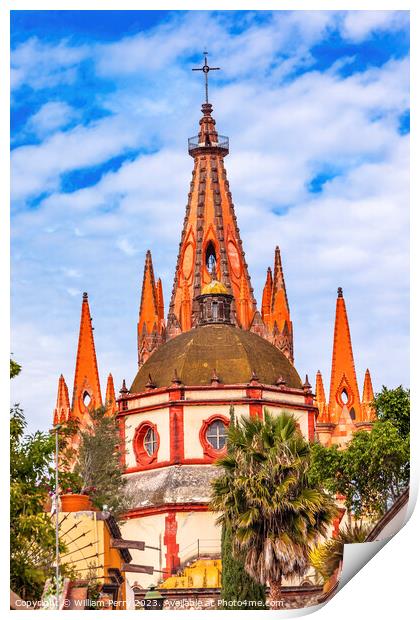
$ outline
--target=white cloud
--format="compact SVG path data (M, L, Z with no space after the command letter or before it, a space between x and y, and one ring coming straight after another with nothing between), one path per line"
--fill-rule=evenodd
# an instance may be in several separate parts
M212 40L211 59L223 66L223 81L211 90L218 130L230 136L231 152L225 161L248 262L259 305L266 267L272 263L275 244L280 244L295 329L296 366L301 374L309 371L312 382L319 366L328 385L336 289L343 285L350 319L358 375L370 366L375 387L408 382L408 139L397 132L400 115L408 106L408 60L398 60L342 78L339 63L323 73L314 70L290 79L291 71L311 64L310 47L338 24L351 37L361 37L361 26L335 12L280 13L264 25L233 37L224 18L204 19L198 12L149 33L89 48L102 76L114 79L116 91L102 95L101 104L112 114L86 126L53 133L39 145L18 147L13 154L14 194L19 202L46 190L53 193L33 210L18 210L13 221L14 278L14 353L26 372L13 387L33 420L45 427L50 423L58 375L64 371L71 392L82 290L88 289L101 376L113 371L116 386L132 379L136 370L136 324L145 250L152 249L156 276L162 276L167 310L193 162L186 153L186 138L197 132L202 84L177 63L181 55L201 49L204 40ZM113 156L141 147L146 147L134 160L125 162L117 171L106 172L94 186L67 193L59 191L62 174L83 167L99 165ZM332 170L339 175L327 181L319 194L308 193L308 184L316 174ZM74 58L63 64L52 62L51 80L65 79L60 69L77 71L78 62ZM386 23L368 15L363 37L379 28L396 28L396 17ZM18 65L34 88L39 87L28 59L21 56ZM31 50L44 56L42 84L48 82L47 50L38 42ZM32 391L37 372L46 376ZM393 365L386 362L393 351ZM282 217L274 209L284 209Z
M134 256L138 251L136 248L128 239L124 238L121 238L117 240L116 244L119 249L125 254L128 256Z
M43 191L52 191L58 187L61 174L71 170L97 165L127 149L139 146L140 137L138 129L134 127L121 116L114 116L98 120L87 126L78 126L66 132L58 132L54 134L39 145L26 145L16 148L12 153L12 195L15 200L21 200Z
M76 81L78 64L88 56L89 51L87 46L70 46L67 41L62 41L58 44L49 44L41 42L35 36L14 48L11 53L11 89L15 90L24 85L29 86L34 89L51 88L60 84L70 84Z
M76 110L70 106L66 102L58 101L50 101L41 106L41 108L28 120L28 128L39 136L44 136L53 131L66 126L70 121L74 119L77 114Z
M73 297L80 295L80 291L81 290L77 289L70 287L69 287L65 289L67 290L65 291L69 292L67 293Z
M344 14L341 26L341 33L343 37L357 43L362 41L367 38L373 33L386 30L400 29L405 26L408 27L409 15L409 11L396 11L388 10L382 11L364 10L362 11L349 11Z

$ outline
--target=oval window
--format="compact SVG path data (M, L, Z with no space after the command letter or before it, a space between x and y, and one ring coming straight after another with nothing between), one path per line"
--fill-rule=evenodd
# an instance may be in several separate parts
M349 398L348 393L346 389L343 389L341 395L341 399L344 404L347 404L349 400Z

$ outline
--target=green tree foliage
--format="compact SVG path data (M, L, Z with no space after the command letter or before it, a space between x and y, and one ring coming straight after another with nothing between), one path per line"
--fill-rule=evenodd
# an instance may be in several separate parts
M93 504L101 510L105 504L116 519L129 508L128 499L125 492L126 481L123 477L124 469L121 458L122 454L118 424L115 416L107 415L106 408L102 407L91 412L91 425L87 428L79 431L80 443L76 465L73 472L78 476L83 489L89 489Z
M363 543L370 529L356 523L354 526L347 525L344 529L340 530L336 538L329 539L311 549L309 556L311 564L324 581L327 581L339 567L340 563L343 558L344 548L344 544Z
M55 549L55 529L49 513L44 512L44 506L48 498L48 490L53 472L52 467L55 443L53 436L38 431L32 435L25 435L26 424L23 412L17 404L11 409L10 432L10 581L12 590L24 599L39 600L46 579L52 576L52 559Z
M373 404L376 410L378 419L382 421L390 421L395 427L402 438L408 438L410 430L410 391L400 386L394 389L387 389L384 385L382 391L376 395Z
M378 409L379 419L373 423L371 432L357 431L344 450L339 450L336 446L326 447L316 443L312 447L312 462L309 474L311 482L321 484L330 492L344 495L347 509L357 519L364 518L379 518L409 485L409 460L408 411L408 392L402 389L390 390L384 388L374 401L379 402ZM392 405L398 396L399 400L398 405Z
M14 360L10 359L10 376L11 380L13 378L19 374L21 370L21 366L16 362Z
M231 526L234 556L243 553L245 567L248 573L263 586L268 581L270 585L270 605L281 599L281 578L305 574L309 564L309 548L322 536L326 534L329 525L337 512L333 498L318 485L309 481L308 474L310 463L310 446L303 437L292 415L284 413L276 417L265 411L263 420L243 417L239 423L229 428L228 436L230 451L217 462L223 473L213 482L212 505L213 510L220 512L219 523L227 522Z
M222 563L221 598L224 609L264 609L266 597L265 586L258 583L245 571L243 553L238 554L238 558L234 556L233 548L232 531L230 524L224 520L222 527L222 536L221 553ZM235 425L234 409L231 405L230 412L230 426ZM227 451L230 452L230 445L228 440L227 447Z
M221 547L222 559L221 599L223 603L222 609L234 610L237 609L265 609L266 593L266 587L256 582L246 571L244 565L244 554L240 552L234 556L233 547L232 529L228 523L224 523L222 529L222 543Z

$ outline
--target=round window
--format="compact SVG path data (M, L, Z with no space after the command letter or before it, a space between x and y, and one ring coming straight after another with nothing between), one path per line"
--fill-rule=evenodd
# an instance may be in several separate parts
M149 421L144 421L135 431L133 439L133 446L137 464L141 466L146 466L150 465L157 460L160 440L158 431L156 425Z
M157 439L155 431L152 427L149 427L146 432L144 436L144 440L143 442L144 448L146 452L149 456L153 456L157 449Z
M227 430L225 424L220 420L214 420L208 427L206 433L206 439L213 449L217 450L221 450L225 447L226 443L227 435Z

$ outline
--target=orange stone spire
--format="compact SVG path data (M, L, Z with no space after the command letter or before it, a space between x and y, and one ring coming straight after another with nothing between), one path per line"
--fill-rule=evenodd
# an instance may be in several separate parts
M328 422L328 405L326 400L323 382L322 375L319 369L316 376L316 382L315 399L314 404L318 407L319 413L317 420L319 422Z
M202 287L211 282L213 266L215 268L217 279L225 285L229 293L233 295L232 306L232 318L243 329L250 329L256 310L256 305L243 249L231 194L224 166L224 158L229 152L229 138L219 136L212 115L212 104L204 103L202 107L203 116L200 121L199 135L189 139L189 153L194 159L194 167L181 238L167 323L168 338L197 325L199 309L197 298L201 293ZM191 321L181 320L181 308L185 308L186 288L187 285L191 304Z
M83 425L86 425L88 417L88 411L102 406L102 401L96 356L92 325L87 293L83 293L80 328L76 362L72 404L72 416L79 419Z
M330 422L337 424L342 416L343 409L347 409L349 415L352 421L359 422L362 420L362 413L353 355L350 332L345 303L342 290L339 287L337 296L331 375L329 405Z
M290 316L290 312L282 266L280 250L278 245L275 250L274 273L272 276L271 268L268 268L266 281L263 292L261 310L261 316L266 328L266 332L265 337L284 353L293 365L294 360L293 349L293 326Z
M158 278L158 280L156 284L156 292L157 304L159 320L163 322L164 320L164 301L162 283L161 278Z
M57 399L56 406L54 410L54 425L66 422L71 415L69 396L68 389L64 378L62 373L59 378L58 386Z
M271 267L268 267L266 280L262 295L261 314L262 320L268 325L270 321L271 311L271 306L273 286L273 280Z
M374 393L370 373L368 368L365 373L363 390L362 403L363 421L370 422L376 418L376 413L374 407L372 406L372 402L374 399Z
M139 319L137 328L138 334L138 363L139 367L143 364L158 347L164 342L165 328L163 316L164 312L163 301L163 295L161 281L155 282L151 252L147 250L145 262L143 281L139 314Z
M316 395L315 403L319 411L316 423L316 430L320 440L324 445L339 444L343 446L351 439L354 432L360 429L371 431L372 423L376 417L374 409L371 405L374 395L369 370L366 371L363 392L363 398L361 403L354 362L348 318L342 289L339 287L336 308L329 401L326 404L321 372L317 372Z
M117 411L116 399L115 394L114 384L111 372L108 376L106 390L105 404L107 411L108 415L114 415Z

